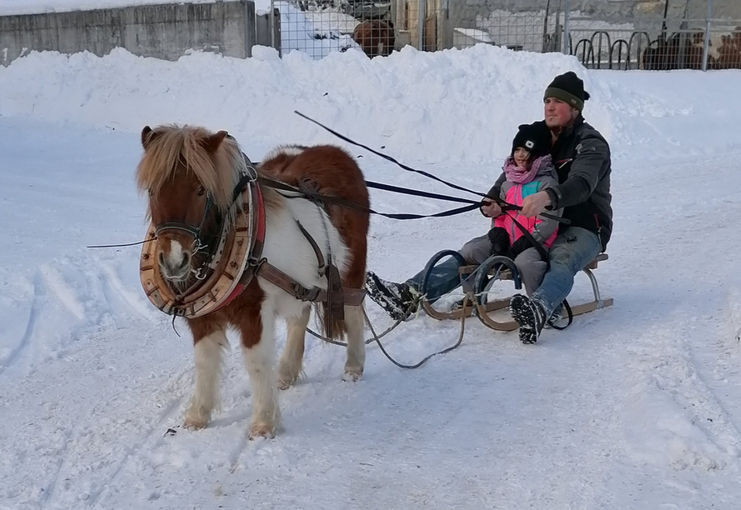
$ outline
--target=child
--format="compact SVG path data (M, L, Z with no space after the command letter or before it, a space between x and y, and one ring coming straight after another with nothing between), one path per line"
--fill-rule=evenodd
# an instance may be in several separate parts
M547 249L555 238L557 227L556 220L521 217L516 210L510 210L493 219L490 232L470 240L459 251L466 264L480 264L493 254L507 255L514 260L528 293L537 288L547 267L547 261L542 260L539 252L521 232L515 220L529 231L533 239ZM550 133L544 122L520 125L514 139L510 156L505 160L504 171L505 182L501 187L500 198L511 204L519 206L525 196L545 189L557 183L557 176L550 157ZM425 271L423 270L405 282L397 283L384 280L371 272L367 273L366 286L367 294L396 320L406 320L416 311L419 304ZM426 299L432 302L460 285L458 270L460 265L457 259L449 258L433 268L428 277Z
M523 228L528 232L533 240L546 250L551 246L557 233L558 222L553 219L527 218L519 214L519 210L513 209L504 212L492 220L493 228L487 233L492 246L492 254L506 255L514 261L528 296L538 288L549 263L543 259L539 250L523 232ZM537 122L529 125L521 124L513 141L512 154L505 160L504 169L505 180L500 189L500 199L509 204L521 207L524 197L558 184L558 178L550 157L550 133L544 123Z

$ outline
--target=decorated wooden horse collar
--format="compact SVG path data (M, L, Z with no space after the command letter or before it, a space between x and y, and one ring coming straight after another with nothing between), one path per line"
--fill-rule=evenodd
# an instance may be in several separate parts
M209 249L203 238L202 226L209 212L212 201L208 196L200 225L196 226L175 222L167 222L158 225L150 224L146 237L152 241L145 243L140 257L140 276L143 287L150 301L159 309L167 314L194 318L205 315L226 305L242 292L253 276L262 252L265 235L265 209L260 188L257 182L257 174L254 167L245 156L248 172L241 176L234 190L229 213L235 218L232 226L222 217L219 238L210 255L194 272L195 282L182 292L174 289L166 279L162 277L156 257L158 235L167 230L179 230L190 234L194 239L195 250Z

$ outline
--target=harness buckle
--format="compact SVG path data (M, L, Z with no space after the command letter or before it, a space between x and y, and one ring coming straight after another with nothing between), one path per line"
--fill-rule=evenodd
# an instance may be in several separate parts
M293 283L293 293L299 300L304 301L312 302L316 301L319 294L321 290L317 287L307 288L298 283Z

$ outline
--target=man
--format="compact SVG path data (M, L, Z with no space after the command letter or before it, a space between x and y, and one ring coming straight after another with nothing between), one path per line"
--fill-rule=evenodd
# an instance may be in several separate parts
M606 247L612 228L610 181L611 164L609 147L602 135L585 121L581 113L589 94L584 90L583 81L572 71L556 77L546 89L544 96L544 122L551 135L551 155L558 174L558 184L523 198L521 214L531 218L547 210L563 209L563 217L570 222L568 226L562 225L549 253L549 268L540 285L529 298L524 295L514 295L509 306L512 315L519 325L519 338L524 343L535 343L547 321L571 291L575 275ZM366 285L370 297L381 304L394 318L405 319L415 310L419 300L419 294L413 285L388 282L370 272ZM495 201L484 199L481 209L483 215L494 218L503 212ZM487 195L497 197L505 178L503 174Z
M524 343L535 343L551 314L558 309L573 287L575 275L606 247L612 231L612 216L610 186L611 163L609 146L601 134L586 122L581 114L586 100L591 96L584 89L583 82L573 71L556 77L546 90L544 96L544 108L545 122L552 135L551 154L558 173L559 185L530 195L523 200L521 213L528 217L536 216L546 210L563 208L563 217L571 222L568 226L561 226L549 254L550 266L540 286L530 297L518 294L511 299L510 312L519 325L519 338ZM502 213L497 203L489 202L482 205L482 213L494 217ZM488 195L496 197L499 181Z

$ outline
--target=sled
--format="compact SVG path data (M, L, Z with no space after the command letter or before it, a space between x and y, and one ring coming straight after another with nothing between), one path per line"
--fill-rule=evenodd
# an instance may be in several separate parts
M424 294L427 286L427 278L430 272L441 259L448 256L454 257L462 264L459 271L461 282L473 276L474 280L471 288L466 291L461 305L449 311L438 310L426 299L422 299L422 307L428 315L438 320L455 319L475 315L487 326L498 331L512 331L518 328L518 323L511 318L508 310L510 297L488 300L486 290L497 280L511 280L517 290L523 289L519 274L512 259L498 255L491 256L479 266L466 264L459 252L451 250L443 250L435 255L427 264L422 287ZM599 263L608 259L608 253L601 253L581 270L590 280L593 296L591 301L571 306L571 315L576 316L613 305L613 298L602 298L594 272Z

